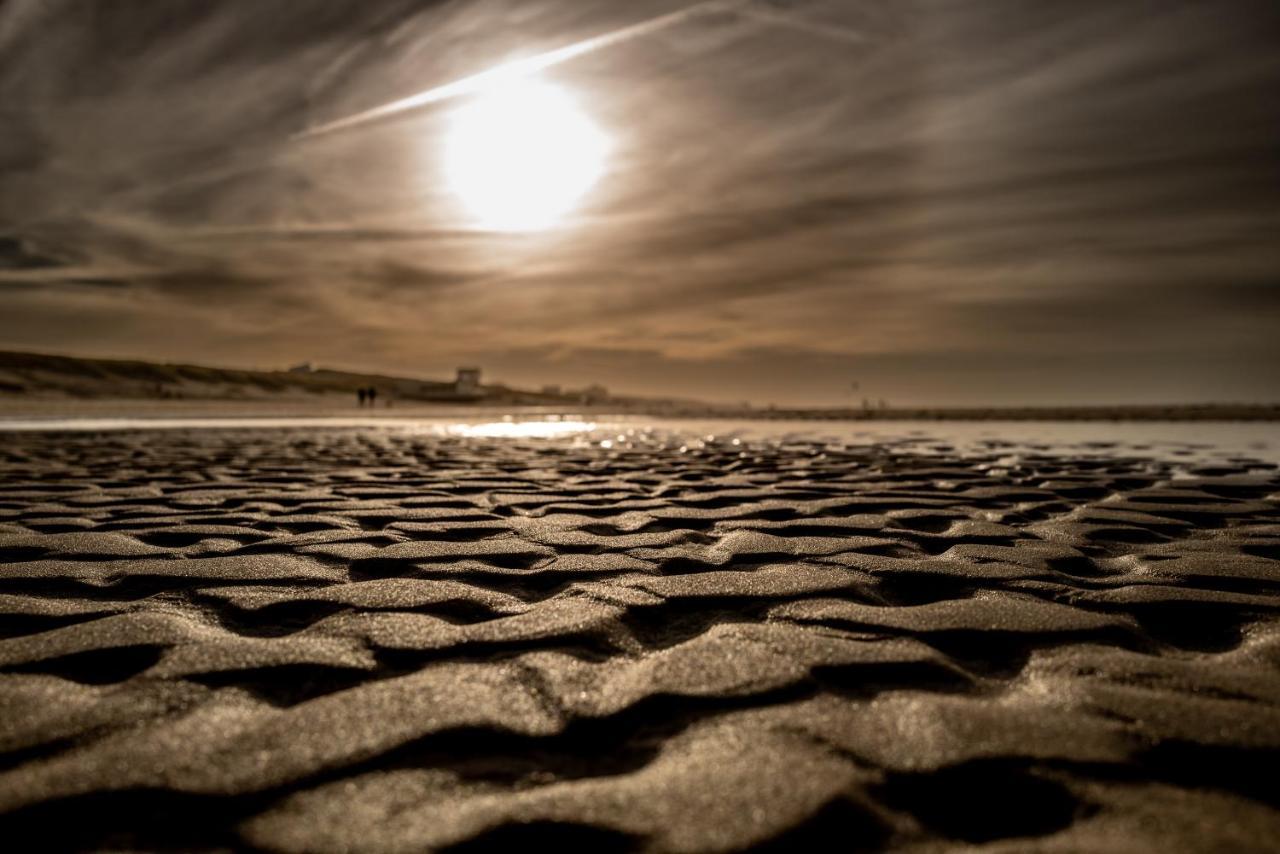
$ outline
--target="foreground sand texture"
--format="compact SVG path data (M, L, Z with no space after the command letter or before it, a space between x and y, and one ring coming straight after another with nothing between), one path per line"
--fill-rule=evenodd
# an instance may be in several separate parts
M311 851L531 850L761 850L1260 851L1280 845L1280 475L1240 459L1196 468L1102 447L1070 454L992 446L980 454L797 442L599 443L451 438L367 429L13 434L0 445L0 832L56 848Z

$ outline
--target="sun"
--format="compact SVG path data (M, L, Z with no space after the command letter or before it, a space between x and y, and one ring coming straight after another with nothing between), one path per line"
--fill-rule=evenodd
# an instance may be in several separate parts
M445 139L444 164L446 180L470 214L484 227L512 231L527 231L549 227L571 210L603 173L610 141L562 88L528 77L512 77L484 87L453 113L452 122Z

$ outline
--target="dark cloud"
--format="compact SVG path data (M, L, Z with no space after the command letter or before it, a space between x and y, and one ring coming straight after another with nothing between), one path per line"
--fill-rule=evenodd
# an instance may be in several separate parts
M687 0L486 2L183 0L6 0L0 21L0 347L260 365L309 359L392 372L443 373L460 361L478 362L512 382L603 382L627 391L805 402L843 401L852 374L901 403L1280 398L1280 241L1280 131L1273 97L1280 83L1280 8L1270 0L1220 2L957 0L754 2L704 15L549 69L614 139L610 169L565 228L528 236L488 232L467 221L442 183L438 153L449 104L336 134L298 140L301 131L482 70L691 5Z
M0 271L9 270L30 270L58 267L65 265L65 260L49 253L32 247L29 241L17 236L0 234Z

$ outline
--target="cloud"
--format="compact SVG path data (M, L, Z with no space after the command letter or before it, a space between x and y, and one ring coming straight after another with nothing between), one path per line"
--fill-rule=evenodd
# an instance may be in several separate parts
M471 360L537 385L542 371L657 393L680 387L722 398L826 399L852 364L879 366L898 399L1087 396L1102 370L1111 393L1280 396L1280 380L1253 366L1280 358L1273 330L1280 319L1280 130L1273 121L1280 60L1271 43L1280 15L1273 2L1173 3L976 1L755 3L756 14L708 14L548 69L615 139L611 169L564 228L530 236L487 232L468 222L442 183L437 153L450 116L448 104L347 132L300 140L298 132L485 69L687 7L677 0L622 5L601 0L542 0L514 5L314 0L301 16L290 3L84 0L0 5L0 95L8 125L0 144L0 346L249 364L313 360L406 373L443 372Z
M67 263L65 259L45 250L34 248L29 240L20 236L0 234L0 272L17 270L22 271L61 267Z

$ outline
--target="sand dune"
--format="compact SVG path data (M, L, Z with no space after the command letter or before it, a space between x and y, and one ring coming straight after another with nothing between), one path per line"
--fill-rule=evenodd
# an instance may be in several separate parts
M1118 447L918 453L904 445L790 441L637 441L606 448L571 439L513 441L363 429L12 433L0 453L0 829L53 846L90 849L251 848L274 851L421 851L561 845L598 850L718 851L761 850L1205 851L1265 849L1280 838L1274 770L1280 751L1280 484L1275 465L1236 457L1209 465Z

